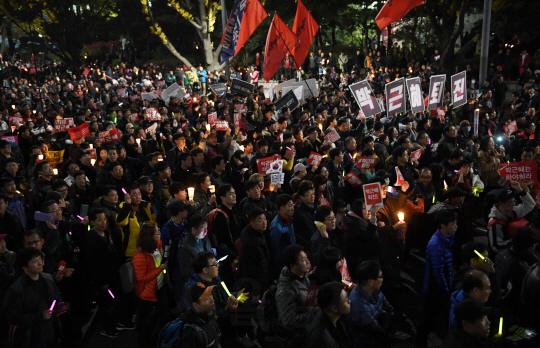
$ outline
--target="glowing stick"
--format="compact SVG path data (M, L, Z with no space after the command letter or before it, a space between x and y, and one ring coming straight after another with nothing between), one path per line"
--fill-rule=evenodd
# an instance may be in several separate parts
M56 303L56 300L54 300L50 308L49 307L49 311L52 311Z
M127 194L126 190L123 188L122 187L122 192L125 194Z
M500 320L499 326L499 330L498 334L501 335L502 335L503 325L503 317L501 317Z
M221 283L221 284L224 289L228 295L228 297L232 296L227 287L225 283L224 282L223 280Z
M473 251L483 260L485 260L485 257L480 253L476 250Z
M81 220L84 220L84 218L79 215L76 216Z
M341 281L349 287L352 286L352 283L348 281L344 280Z
M114 299L115 297L109 288L108 291L111 297Z
M287 150L291 151L293 150L289 147L286 147Z
M219 263L225 260L228 256L229 255L225 255L225 256L217 260L217 263Z

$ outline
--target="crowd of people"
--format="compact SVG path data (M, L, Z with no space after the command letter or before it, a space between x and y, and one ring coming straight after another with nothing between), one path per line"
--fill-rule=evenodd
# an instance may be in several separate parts
M428 59L401 72L403 66L387 68L376 59L352 57L352 67L344 53L330 59L320 71L313 51L307 59L309 73L296 75L300 80L317 74L319 91L305 91L306 98L297 109L275 108L280 95L271 100L261 84L244 96L229 93L217 94L210 88L217 83L229 83L224 72L208 72L204 67L174 68L150 64L139 68L128 62L117 66L87 64L76 73L60 63L24 62L16 58L2 60L3 86L0 95L0 303L0 345L16 347L83 347L97 331L108 338L122 340L121 331L136 330L138 347L267 347L277 344L288 347L388 347L405 340L425 348L433 331L447 347L486 347L514 342L522 346L534 341L539 324L538 313L540 218L540 185L538 179L517 181L501 178L500 163L525 162L540 166L537 87L534 76L507 100L503 72L496 68L482 86L482 93L460 108L453 108L447 91L443 110L361 117L347 86L367 77L381 103L385 101L384 85L402 76L420 76L425 97L432 72L441 69L430 57L439 53L434 48ZM420 293L419 320L412 321L401 299L408 290L402 275L418 266L425 271L416 290ZM363 184L380 184L383 207L366 206ZM160 93L173 84L184 86L187 96L162 99ZM264 57L259 56L243 78L256 84ZM276 181L262 164L277 160L284 178ZM357 168L358 157L375 159L373 168ZM284 79L293 78L291 61L280 72ZM503 127L515 119L518 129L507 135ZM225 130L209 119L210 114L227 123ZM479 110L478 131L473 131L475 109ZM329 142L324 137L335 131L340 139ZM87 134L67 130L88 125ZM420 158L411 161L412 152L422 149ZM313 152L322 157L317 161L308 161ZM399 61L407 62L407 50ZM389 54L398 57L400 49Z

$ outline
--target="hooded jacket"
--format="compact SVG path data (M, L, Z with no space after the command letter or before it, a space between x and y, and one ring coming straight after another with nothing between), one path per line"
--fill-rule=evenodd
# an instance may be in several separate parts
M498 253L503 250L508 248L511 244L511 240L508 234L506 227L499 223L495 222L496 223L488 223L488 234L490 249L495 252ZM516 206L514 206L512 215L516 217L523 217L530 213L534 209L535 205L534 200L530 194L522 192L521 197L522 203ZM491 209L489 216L490 222L494 219L507 222L511 219L501 212L495 204Z

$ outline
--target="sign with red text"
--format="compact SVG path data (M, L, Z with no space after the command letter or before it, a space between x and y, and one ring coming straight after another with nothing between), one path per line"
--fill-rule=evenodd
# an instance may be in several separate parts
M88 76L91 70L90 68L84 68L82 74L84 76Z
M102 145L111 143L116 142L120 140L119 135L117 129L107 131L99 132L99 140Z
M511 134L517 131L518 129L517 123L515 120L503 126L504 129L506 134Z
M124 97L126 93L125 90L125 88L121 88L123 89L119 89L115 92L117 92L118 97Z
M344 177L347 182L353 187L357 187L361 185L362 184L362 180L353 172L355 171L351 171Z
M128 116L128 120L131 122L134 122L139 120L138 113L132 113Z
M350 276L349 274L348 267L347 263L346 258L343 258L343 260L342 264L340 268L340 272L342 277L342 280L349 280Z
M223 120L217 120L215 124L215 127L217 131L228 131L229 129L229 125L227 121Z
M9 116L9 126L19 126L23 125L24 122L22 117L14 116Z
M385 85L386 99L386 108L389 115L396 113L400 113L405 112L406 108L405 95L405 88L404 77L399 79Z
M402 186L405 182L405 180L398 166L396 166L395 169L397 177L396 181L395 186Z
M94 159L97 160L97 158L96 149L86 149L85 151L89 153L90 155L90 159Z
M356 159L357 162L356 167L359 169L374 169L377 159L375 158L369 157L365 157L357 156Z
M161 116L159 112L156 108L150 107L145 110L145 118L150 121L161 121Z
M524 181L537 180L537 170L536 161L529 161L525 162L520 162L500 163L500 176L505 178L510 181Z
M234 112L237 113L246 112L245 104L237 103L239 104L234 104Z
M4 140L5 140L11 143L15 143L18 147L18 136L16 135L12 135L8 136L2 136L1 139Z
M467 103L466 79L466 70L457 74L451 76L452 103L454 107L458 107L463 105Z
M276 156L262 158L256 160L257 164L258 172L260 174L266 174L266 173L270 168L271 163L281 158L282 157L278 155L274 155Z
M358 104L366 117L370 117L376 114L381 112L381 108L371 87L369 83L365 80L351 85L349 87Z
M86 122L77 127L71 128L68 129L68 130L71 140L76 141L83 139L88 136L90 135L89 125Z
M277 140L281 142L283 142L283 139L284 133L281 133L277 135Z
M383 202L381 188L380 183L373 183L364 185L363 186L364 197L365 201L367 210L370 210L373 205L378 208L383 208Z
M240 113L235 113L234 116L234 127L236 128L240 128L242 119L242 114Z
M64 119L56 119L54 123L54 126L55 132L66 132L69 128L73 127L74 123L73 122L73 118L66 118Z
M208 123L211 125L215 125L217 121L217 112L213 112L213 113L208 114Z
M424 105L423 99L424 99L422 94L421 85L419 77L414 78L406 79L406 83L409 97L410 106L412 113L424 112L425 108L425 103Z
M319 291L322 286L310 286L307 291L305 306L306 307L316 307L318 304L317 300L318 294Z
M446 75L433 75L430 80L430 84L428 100L428 110L434 110L438 107L443 106L444 96L444 87L445 83Z
M423 149L420 149L413 152L412 151L411 158L411 162L415 162L419 161L420 158L422 153Z
M338 133L334 130L333 130L327 134L324 138L325 142L328 142L333 143L339 139L340 139L340 137Z
M312 151L309 156L307 160L306 164L311 166L314 167L318 167L322 159L322 155Z

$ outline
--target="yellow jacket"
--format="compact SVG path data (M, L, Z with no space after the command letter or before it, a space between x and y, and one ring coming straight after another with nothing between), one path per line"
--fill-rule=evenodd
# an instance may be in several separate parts
M126 257L133 257L133 256L137 249L137 239L140 232L140 225L145 222L150 221L156 221L156 217L152 212L150 203L143 200L139 206L139 211L135 210L132 205L125 202L120 203L120 212L117 214L116 219L117 224L122 228L122 242Z

